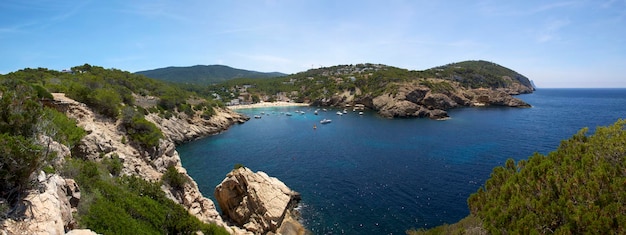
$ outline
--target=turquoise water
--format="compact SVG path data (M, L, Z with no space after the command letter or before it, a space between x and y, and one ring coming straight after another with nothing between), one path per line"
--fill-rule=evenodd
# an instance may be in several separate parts
M212 198L214 188L238 162L256 171L263 171L282 180L291 188L302 194L301 214L305 225L316 234L402 234L409 228L431 227L447 223L453 223L469 214L465 199L486 181L493 167L503 164L507 158L524 159L536 152L547 153L557 148L561 140L568 138L582 128L611 124L620 118L626 118L626 89L540 89L533 94L517 96L534 106L530 108L466 108L449 111L452 119L444 121L421 119L385 119L370 111L361 116L349 110L347 115L338 116L333 109L313 115L314 107L296 107L240 110L250 116L265 112L264 116L233 127L224 133L183 145L178 147L183 165L197 182L202 192ZM318 122L324 118L332 119L332 123L323 125ZM295 113L296 109L306 111L304 115ZM280 112L291 112L294 116L286 116Z

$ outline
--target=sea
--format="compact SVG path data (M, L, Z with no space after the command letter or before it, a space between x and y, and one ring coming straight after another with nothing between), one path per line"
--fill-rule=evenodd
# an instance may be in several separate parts
M443 121L424 119L388 119L366 110L362 116L350 109L342 116L336 114L340 109L321 110L317 107L281 107L237 110L249 116L260 115L259 119L252 118L246 123L233 126L223 133L178 146L183 165L198 184L203 194L213 200L214 189L237 162L255 171L262 171L281 180L292 189L301 193L302 201L298 208L302 223L315 234L403 234L410 228L429 228L447 223L454 223L470 214L466 199L485 183L494 167L502 165L509 157L516 160L526 159L535 153L546 154L556 149L562 140L569 138L583 128L588 127L590 135L597 126L606 126L626 117L626 89L537 89L534 93L516 96L533 106L529 108L489 107L460 108L449 111L450 119ZM327 124L319 124L324 118L333 120Z

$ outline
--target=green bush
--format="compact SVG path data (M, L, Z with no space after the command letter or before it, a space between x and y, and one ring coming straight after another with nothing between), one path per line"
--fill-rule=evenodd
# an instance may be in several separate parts
M33 139L18 135L11 135L3 132L0 136L0 153L2 153L2 157L0 157L0 188L1 196L6 199L12 205L19 200L22 193L30 188L30 183L31 175L41 169L44 165L45 161L41 146L37 145Z
M185 185L189 182L189 179L182 173L178 172L178 170L173 166L169 166L171 167L168 167L166 172L162 177L163 182L167 183L169 185L175 189L179 190L183 189Z
M245 167L244 165L240 163L236 163L233 168L234 170Z
M504 166L496 167L483 187L469 197L468 202L472 214L482 219L487 230L492 234L511 233L529 234L535 233L580 234L594 233L601 234L626 234L626 175L624 171L626 167L626 120L620 120L610 127L599 127L593 135L586 136L587 128L581 130L571 138L562 142L558 149L545 156L537 153L526 161L521 159L517 164L511 159L507 160Z
M0 91L2 95L0 98L0 133L9 133L13 135L21 135L26 137L30 137L36 135L38 124L41 119L43 111L42 105L39 103L33 90L29 85L18 82L11 82L15 84L7 84L7 86L0 87Z
M102 159L102 162L106 167L109 172L110 173L114 176L119 176L123 167L123 164L121 160L117 154L112 154L111 157Z
M119 114L120 106L122 99L119 93L111 89L102 88L100 89L96 89L91 92L88 99L88 104L97 111L102 114L108 117L116 119Z
M149 121L144 118L143 113L137 111L131 107L125 107L122 111L122 123L126 129L127 134L130 138L130 140L146 148L152 148L158 146L159 142L163 135L160 129L153 123Z
M203 118L208 120L209 119L216 114L216 113L213 107L207 107L203 112L201 116Z
M85 130L77 126L77 121L70 119L64 114L55 110L50 108L46 108L44 112L44 118L51 120L52 124L51 136L54 140L67 146L71 148L81 140L86 134Z
M100 234L195 234L198 230L206 234L228 234L224 228L211 224L205 224L190 214L180 205L169 199L161 189L159 183L152 183L133 176L125 176L117 178L110 178L103 169L105 167L94 162L72 159L67 162L74 168L78 168L79 173L76 178L82 190L82 198L86 199L80 201L77 217L80 226L90 229Z

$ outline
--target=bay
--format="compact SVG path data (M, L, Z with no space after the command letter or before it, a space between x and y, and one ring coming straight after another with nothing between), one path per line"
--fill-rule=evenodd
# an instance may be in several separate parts
M302 194L301 212L303 224L315 234L404 234L406 229L423 227L428 228L446 223L453 223L470 214L465 200L486 181L493 167L501 165L509 158L517 160L529 158L534 152L545 154L557 148L561 140L568 138L584 127L590 127L591 132L598 126L610 125L620 118L626 118L626 89L538 89L535 93L517 96L530 104L533 108L516 108L494 107L453 109L449 112L451 119L444 121L421 119L385 119L371 111L361 115L351 111L340 117L333 108L314 116L315 107L290 107L238 110L252 117L264 112L262 117L232 127L226 132L177 147L184 166L196 181L204 195L213 199L213 189L238 162L256 171L263 171L279 179ZM324 118L332 119L332 123L323 125L318 122ZM303 110L306 114L297 114L296 110ZM284 112L290 112L294 116L286 116Z

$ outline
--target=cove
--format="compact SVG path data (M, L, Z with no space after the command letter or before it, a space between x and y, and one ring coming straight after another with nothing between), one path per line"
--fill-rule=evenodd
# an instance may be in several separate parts
M539 89L535 93L517 96L530 104L533 108L505 108L495 107L455 109L449 112L451 119L444 121L421 119L385 119L372 112L359 115L350 111L342 116L335 115L338 110L333 109L314 115L315 107L292 107L238 110L252 117L264 112L260 119L252 119L246 123L234 126L224 133L178 146L183 165L198 184L204 195L212 199L214 188L238 162L256 171L263 171L278 178L294 190L302 194L301 214L304 225L316 234L402 234L409 228L431 227L446 223L454 223L468 214L466 198L483 184L494 167L503 164L507 158L524 159L536 152L547 153L555 149L562 139L568 138L582 128L613 124L618 118L626 118L626 89ZM323 125L318 122L324 118L331 119L332 123ZM297 114L296 110L303 110L306 114ZM288 111L293 116L285 116Z

